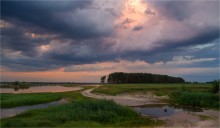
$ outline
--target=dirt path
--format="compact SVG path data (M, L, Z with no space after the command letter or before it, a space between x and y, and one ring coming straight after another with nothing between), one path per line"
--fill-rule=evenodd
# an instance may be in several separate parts
M84 96L98 99L103 99L112 100L119 104L127 106L140 106L150 104L163 104L165 103L161 103L158 99L140 98L137 98L131 95L117 96L110 96L98 94L91 93L91 91L95 89L95 88L91 88L93 89L89 89L82 92L82 96L83 94ZM96 88L99 87L99 85L97 85Z

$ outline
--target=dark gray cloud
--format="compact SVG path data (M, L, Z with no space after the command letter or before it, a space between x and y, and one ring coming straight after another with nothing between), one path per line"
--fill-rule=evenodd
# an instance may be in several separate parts
M86 50L101 49L100 41L102 37L110 34L110 31L105 31L98 29L99 25L92 22L87 19L86 14L81 15L80 11L84 9L90 8L92 1L1 1L1 13L2 15L1 19L5 22L9 23L11 27L5 27L1 28L1 43L2 49L7 49L7 52L1 52L2 65L10 67L10 68L18 71L31 70L35 71L40 70L50 70L55 68L62 67L67 65L74 64L91 63L97 61L105 60L106 57L100 58L96 56L94 51L88 55L78 55L81 50ZM48 52L43 54L44 55L39 55L38 47L42 45L48 45L54 40L58 40L60 44L67 41L69 42L66 51L57 52L57 50ZM8 57L9 52L19 52L24 58L20 58L16 56ZM39 35L49 35L46 38L42 37L37 38L32 38L32 34ZM88 49L81 49L81 44L86 46ZM94 57L90 56L92 53ZM92 41L86 41L92 39ZM103 47L102 45L102 49L106 49ZM87 10L88 12L92 10ZM71 16L73 17L66 17Z
M2 62L2 66L4 66L10 69L7 70L14 71L44 71L56 69L61 67L62 66L67 66L66 64L56 63L59 61L50 60L49 62L48 59L44 58L33 58L29 57L25 58L19 58L15 59L9 58L4 55L1 56Z
M109 12L112 16L116 16L117 17L121 15L119 14L112 8L106 8L105 11Z
M209 28L209 30L203 31L199 33L194 37L189 38L180 40L164 40L152 43L154 44L158 44L155 46L150 50L140 50L128 51L120 54L121 58L132 59L130 60L138 58L144 60L148 62L153 63L160 61L160 60L165 62L168 61L172 60L173 56L182 55L186 54L190 52L193 55L198 55L199 59L200 58L205 54L209 54L207 53L211 52L209 56L203 56L206 57L217 57L216 51L217 53L218 51L219 50L215 50L215 54L212 54L213 51L210 51L209 48L212 49L211 47L204 49L200 49L196 52L193 51L195 50L190 50L190 47L200 45L206 44L214 41L216 45L215 46L217 49L217 45L219 42L219 28ZM202 53L203 51L203 55Z
M218 16L219 12L219 2L218 0L202 1L198 0L190 1L192 0L175 1L171 0L157 1L146 0L146 1L154 6L163 16L173 19L181 21L188 19L196 15L193 14L203 14L205 18L207 14L206 14L203 13L208 12L213 11L211 12L213 13L208 15Z
M103 39L99 38L95 39L75 40L60 36L49 35L45 38L41 37L32 38L32 33L26 33L26 31L32 29L25 26L14 26L2 28L1 49L1 58L2 62L1 65L5 66L14 71L41 71L50 70L70 65L75 64L83 64L90 63L101 62L109 60L114 60L116 56L111 54L108 49L114 44L109 43L105 45L102 45ZM51 45L52 50L41 54L39 50L39 47L44 45ZM48 34L42 31L41 35ZM19 55L16 54L19 53Z
M108 35L111 31L99 31L97 28L96 24L92 23L93 22L88 21L87 17L82 17L79 15L75 15L74 13L77 13L78 10L88 7L93 2L91 1L37 1L2 1L1 4L2 19L6 20L10 20L10 21L15 23L16 24L17 20L25 22L22 24L29 24L33 26L34 25L43 29L48 32L57 33L62 34L62 35L70 38L79 39L91 38L104 36ZM70 14L65 17L59 16L60 13L62 16L62 13L73 13L73 14L72 18Z
M138 31L144 28L142 27L144 26L135 26L133 29L133 31Z
M191 15L189 8L190 1L186 1L188 0L184 1L148 1L155 6L156 6L156 7L159 11L163 15L167 17L176 19L177 20L183 20L187 18ZM148 11L146 12L150 12L152 11Z
M194 45L205 44L213 41L219 38L219 28L209 28L208 30L204 31L203 31L199 33L194 37L189 38L177 41L173 40L164 40L159 43L160 44L164 44L157 47L158 50L166 50L176 48L187 46Z
M2 28L1 31L1 47L5 49L11 49L17 51L22 51L24 55L33 56L35 53L36 55L35 47L39 46L40 45L47 44L49 40L49 38L31 38L31 34L33 33L28 33L25 31L29 28L22 26L23 27L17 26L12 26L8 28Z

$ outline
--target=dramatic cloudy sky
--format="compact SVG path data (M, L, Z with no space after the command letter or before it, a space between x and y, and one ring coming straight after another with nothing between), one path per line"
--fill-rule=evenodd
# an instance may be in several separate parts
M0 22L1 34L1 81L63 81L86 82L99 82L100 76L108 74L112 72L146 72L160 74L164 74L182 77L188 81L198 81L202 82L214 80L219 78L219 22L220 18L219 13L219 0L190 0L178 1L170 0L92 0L88 1L84 0L36 1L14 1L1 1L1 18Z

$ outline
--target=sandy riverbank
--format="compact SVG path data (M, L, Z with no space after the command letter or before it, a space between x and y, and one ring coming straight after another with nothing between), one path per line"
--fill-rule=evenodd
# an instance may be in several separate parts
M166 104L161 102L158 99L154 98L155 99L143 98L138 98L134 96L130 95L115 96L111 96L96 94L90 92L96 88L92 88L82 92L82 93L84 96L98 99L105 99L112 100L119 104L127 106L140 106L150 104Z
M170 116L157 118L158 119L165 121L166 123L167 124L162 127L189 128L219 128L219 111L211 110L205 110L202 112L179 112L175 114ZM82 93L84 96L99 99L103 99L112 100L119 104L132 107L134 106L138 106L154 104L167 104L160 101L160 97L154 95L150 93L144 96L132 95L127 94L125 95L112 96L101 94L96 94L92 93L92 90L96 89L94 88L83 91ZM199 115L204 115L212 118L209 119L203 120L200 117L199 119ZM101 85L97 85L96 88L100 86Z

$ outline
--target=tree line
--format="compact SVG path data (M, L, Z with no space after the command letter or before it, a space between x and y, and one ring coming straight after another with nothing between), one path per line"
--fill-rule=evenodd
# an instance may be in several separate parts
M120 72L117 72L109 74L107 79L107 83L117 84L124 83L184 83L185 81L184 79L180 77L176 77L165 75L154 74L148 73L126 73ZM101 81L103 84L106 78L106 77L103 76L101 80Z

